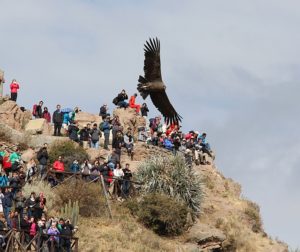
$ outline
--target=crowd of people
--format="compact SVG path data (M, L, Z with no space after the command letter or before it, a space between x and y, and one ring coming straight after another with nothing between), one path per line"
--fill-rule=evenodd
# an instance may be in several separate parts
M181 126L177 124L166 125L160 116L148 119L149 110L146 103L140 104L136 103L137 93L135 93L129 98L124 88L111 102L119 108L128 109L134 109L135 113L145 118L145 126L139 128L138 139L135 139L131 128L124 128L118 116L111 116L107 104L103 104L100 108L99 116L103 119L100 125L92 121L81 128L76 120L76 114L80 111L78 107L71 109L67 108L63 109L58 103L52 115L42 100L32 106L32 114L35 119L43 118L49 123L53 123L54 129L53 136L67 136L73 141L78 143L85 149L89 148L100 149L100 138L104 138L103 148L111 152L107 159L97 158L93 160L80 160L74 159L69 167L66 167L63 156L59 156L51 165L49 161L48 145L44 144L37 152L35 157L26 162L22 162L20 149L16 148L12 151L0 148L0 230L7 229L16 229L25 231L25 242L29 243L36 234L40 234L39 245L54 246L56 251L70 251L71 242L70 238L76 230L71 221L47 216L47 200L42 192L33 192L29 195L23 195L23 188L26 183L32 183L33 179L44 180L54 187L63 182L67 172L80 175L84 181L97 183L102 174L108 193L111 187L112 194L122 201L129 196L132 185L132 173L128 162L122 168L122 149L125 149L128 156L133 159L135 151L135 141L143 141L150 145L162 147L176 155L184 155L187 164L191 168L193 163L204 165L210 164L210 160L214 158L214 154L206 138L207 134L192 130L185 134L181 130ZM10 99L16 102L20 85L14 78L10 85ZM0 96L3 96L4 73L0 68ZM0 247L6 242L0 240ZM110 145L110 138L113 139Z

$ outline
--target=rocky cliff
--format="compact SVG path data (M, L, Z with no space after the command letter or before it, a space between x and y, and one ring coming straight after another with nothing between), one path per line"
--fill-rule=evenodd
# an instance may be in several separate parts
M192 169L201 176L205 193L205 197L202 206L202 213L188 232L174 239L168 239L159 237L151 233L139 225L130 217L118 217L112 221L105 221L98 219L92 221L88 219L81 220L83 225L90 223L89 232L93 235L87 235L86 232L79 231L81 247L90 247L96 249L98 241L102 243L98 245L103 247L107 237L107 243L119 243L119 239L125 239L129 234L122 233L129 229L134 233L138 232L137 237L141 240L145 239L144 245L147 244L146 239L142 234L147 234L147 236L156 241L156 245L151 243L151 247L156 247L156 251L241 251L284 252L288 251L287 245L278 241L271 239L264 231L258 205L241 196L241 186L231 179L224 177L214 164L212 159L211 161L212 165L193 165ZM23 121L28 119L16 104L11 102L7 103L1 106L0 113L1 122L0 129L0 147L5 144L3 132L11 136L12 142L17 143L21 141L29 141L29 145L37 147L46 142L50 144L58 139L57 137L47 136L30 136L20 129ZM135 154L132 161L124 152L122 158L122 163L129 162L131 167L134 172L142 161L154 155L171 155L170 152L158 147L150 146L142 142L135 143ZM117 109L114 114L119 116L121 122L127 127L131 127L136 133L138 128L145 125L145 120L141 117L137 117L130 109L126 110ZM90 150L88 151L92 159L101 156L106 156L110 153L102 148L99 150ZM82 114L83 122L101 121L97 116L86 114ZM120 237L114 236L104 235L103 230L108 230L109 233L115 232ZM142 241L137 241L134 237L129 236L132 243ZM113 251L114 246L107 247L109 251ZM134 247L130 248L123 251L133 251ZM101 250L88 250L91 251L103 251ZM155 251L149 248L147 251ZM62 137L61 140L68 140ZM115 214L119 216L120 212ZM15 116L19 114L22 116Z

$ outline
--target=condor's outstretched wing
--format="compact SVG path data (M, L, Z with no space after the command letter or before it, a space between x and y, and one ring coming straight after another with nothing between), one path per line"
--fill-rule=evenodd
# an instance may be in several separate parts
M160 54L160 43L158 39L151 39L151 38L143 45L145 46L144 51L145 58L144 63L144 70L145 76L144 74L145 79L149 82L158 81L162 81L161 73Z
M181 122L182 117L178 114L170 102L166 93L163 89L162 91L158 92L151 92L150 95L151 99L153 103L156 107L162 114L165 120L166 124L170 124L174 123L179 124L177 123Z

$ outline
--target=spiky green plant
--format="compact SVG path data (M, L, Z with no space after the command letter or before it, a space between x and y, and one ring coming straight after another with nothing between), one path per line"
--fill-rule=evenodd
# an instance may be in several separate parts
M79 206L78 201L73 202L72 203L70 199L69 201L65 206L61 208L61 217L65 218L66 219L70 219L72 224L75 226L76 226L78 222L79 212Z
M140 165L137 171L136 178L138 181L143 183L141 190L143 194L152 193L163 193L178 200L182 200L192 211L193 216L200 214L200 207L203 196L202 184L199 176L194 173L190 168L188 168L183 157L177 156L167 157L157 156L153 156Z

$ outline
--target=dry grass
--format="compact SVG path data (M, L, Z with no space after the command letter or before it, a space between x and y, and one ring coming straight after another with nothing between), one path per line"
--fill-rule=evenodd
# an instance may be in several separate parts
M257 251L254 240L249 239L249 231L242 223L240 219L236 217L233 217L229 219L219 219L217 224L218 228L219 228L223 231L227 238L222 245L223 245L223 250L226 252L241 251L246 252L250 252Z
M80 251L126 251L130 252L135 251L147 252L162 251L180 251L179 248L178 242L171 240L167 240L155 235L152 231L148 230L138 223L131 215L128 210L116 204L112 206L113 210L113 220L108 219L103 212L103 217L93 218L81 218L79 222L79 231L77 235L80 237L79 244Z
M256 203L246 200L247 206L244 211L251 225L251 227L252 231L257 233L259 232L263 232L262 221L260 215L260 209L258 205Z

